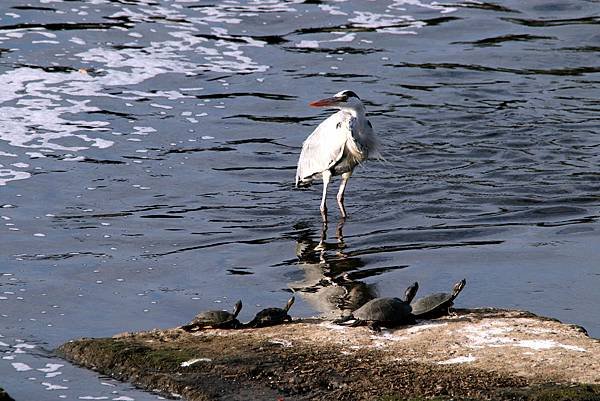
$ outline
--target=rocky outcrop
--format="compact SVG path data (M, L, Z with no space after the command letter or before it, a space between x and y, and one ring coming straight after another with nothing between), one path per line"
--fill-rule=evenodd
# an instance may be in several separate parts
M396 400L435 396L441 399L600 400L600 341L588 337L584 329L524 312L489 309L459 310L456 316L422 322L416 325L375 333L365 327L341 327L326 321L306 320L268 328L235 330L206 330L191 334L178 329L122 334L112 338L76 340L62 345L57 352L71 361L149 390L158 390L169 397L176 394L189 401L204 400Z

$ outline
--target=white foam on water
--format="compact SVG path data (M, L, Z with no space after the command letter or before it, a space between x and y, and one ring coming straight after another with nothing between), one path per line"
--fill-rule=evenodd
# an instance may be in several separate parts
M340 10L340 7L338 7L331 5L319 4L318 6L321 10L330 14L331 15L339 15L344 16L348 15L348 14Z
M319 41L313 40L301 40L300 42L296 43L296 45L294 46L301 48L318 48L319 46Z
M16 148L37 149L24 153L32 158L45 157L44 152L83 152L93 147L103 149L113 146L114 142L101 137L103 132L110 134L110 122L89 120L79 121L71 117L101 110L89 105L89 100L73 100L84 98L103 97L126 98L124 94L110 94L105 89L116 85L131 86L165 73L197 74L206 71L241 73L264 72L270 67L256 62L244 50L250 47L264 47L267 43L249 36L231 35L224 26L211 26L211 32L219 39L211 39L195 36L199 29L193 26L220 23L238 23L240 19L232 15L251 15L258 12L283 12L296 11L288 2L276 2L252 3L237 6L221 5L202 9L190 20L191 24L177 25L175 29L163 36L166 40L153 41L142 49L116 49L109 47L92 47L74 55L84 64L91 62L101 65L102 74L89 74L87 69L69 72L52 72L26 67L16 68L0 75L0 124L4 128L0 133L0 140ZM181 6L170 4L152 7L151 14L147 9L123 8L112 17L125 16L134 21L145 21L156 23L155 16L164 16L164 21L190 18L180 12ZM18 164L0 171L0 185L5 185L10 181L26 179L32 176L29 172L19 171L26 166ZM41 30L12 30L4 33L4 39L15 41L28 36L55 39L58 35ZM139 97L154 96L171 100L187 97L176 91L160 91L155 93L139 93ZM68 41L80 46L86 45L86 40L73 36ZM21 157L20 153L1 151L0 156L11 157ZM167 109L173 106L156 101L152 106ZM84 161L81 155L74 155L64 161ZM93 0L92 4L105 4L103 0ZM198 54L204 58L204 62L196 62ZM133 32L134 36L140 38L140 34ZM172 22L162 22L171 26Z
M94 147L102 149L112 146L114 142L98 137L93 137L91 132L104 130L110 123L102 121L81 121L63 118L64 115L74 115L98 110L97 108L88 106L89 100L78 101L67 99L71 95L81 95L82 89L89 85L91 78L77 72L65 73L53 73L27 67L21 67L6 72L0 75L0 85L3 89L0 93L0 124L4 129L0 131L0 140L15 148L37 149L37 152L23 152L31 158L46 157L42 152L66 151L77 152ZM10 181L26 179L32 176L29 172L11 169L0 169L0 185L5 185ZM12 163L18 170L29 167L28 163ZM98 88L86 88L87 93L98 95ZM60 143L64 138L69 138L69 146ZM13 153L2 152L0 156L12 155ZM20 157L18 153L14 157Z
M366 11L354 11L354 17L349 19L356 27L373 28L380 32L384 32L389 33L396 34L417 33L411 28L421 28L427 25L424 22L415 20L413 16L407 15L383 14ZM404 25L398 27L397 25Z
M34 368L32 368L28 365L24 363L18 362L17 362L10 363L16 371L21 372L32 370Z
M47 363L44 368L39 368L36 370L43 372L48 373L57 371L59 369L65 365L61 364Z
M19 349L24 348L29 349L33 349L36 347L35 345L22 342L15 345L12 347Z
M156 103L150 103L151 108L152 107L164 109L168 109L169 110L174 108L172 106L164 105Z
M345 34L342 36L332 40L329 41L331 42L351 42L355 40L356 38L356 34L354 33L348 33L350 34Z
M240 50L245 47L263 47L264 43L248 38L245 43L233 42L224 40L215 42L208 39L195 36L194 30L189 31L176 31L167 33L174 39L161 42L153 42L148 46L142 49L133 49L119 50L107 48L93 48L75 55L86 61L91 61L104 64L108 75L98 78L99 83L105 86L120 85L131 85L142 82L163 73L178 73L195 74L206 71L242 73L263 72L267 70L269 66L258 64ZM184 54L188 52L205 57L205 63L199 63L188 61Z
M76 44L81 45L85 45L86 43L83 39L76 37L74 37L69 40L69 41Z
M66 386L52 384L48 382L42 382L41 384L46 387L46 390L65 390L70 388Z
M435 1L431 3L424 3L418 0L394 0L392 4L387 8L392 9L404 9L404 6L409 5L421 7L439 11L443 14L449 13L457 11L457 8L446 5L441 4Z
M31 174L27 172L21 171L11 170L13 169L0 168L0 186L5 186L8 182L13 181L26 179L31 177Z

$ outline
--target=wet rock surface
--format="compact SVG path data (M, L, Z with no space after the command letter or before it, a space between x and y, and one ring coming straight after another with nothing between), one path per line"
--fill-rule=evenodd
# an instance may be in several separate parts
M71 361L121 380L129 381L144 389L158 391L167 396L181 395L185 400L394 400L437 397L441 399L580 400L600 400L600 341L587 336L583 329L523 312L491 309L459 310L456 316L421 322L417 325L374 333L365 327L349 328L318 320L305 320L268 328L236 330L206 330L191 334L178 329L121 334L111 338L81 339L59 346L58 353Z
M0 389L0 401L14 401L14 399L7 394L2 388L1 386Z

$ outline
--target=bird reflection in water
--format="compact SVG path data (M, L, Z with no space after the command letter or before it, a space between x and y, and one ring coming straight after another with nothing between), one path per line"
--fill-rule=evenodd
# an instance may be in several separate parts
M337 317L345 315L358 308L370 300L376 297L374 287L356 279L360 274L360 269L364 267L364 262L358 257L348 255L345 251L346 246L343 235L343 230L345 219L341 218L335 228L335 241L327 241L328 223L322 223L318 241L314 237L315 231L298 225L295 229L301 229L296 246L296 253L298 260L298 265L304 272L304 280L292 283L292 287L315 309L327 317Z

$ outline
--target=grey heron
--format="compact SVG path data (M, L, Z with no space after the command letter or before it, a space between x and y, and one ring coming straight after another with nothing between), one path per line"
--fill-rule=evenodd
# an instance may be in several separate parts
M327 208L326 203L327 189L332 176L341 175L341 182L337 196L337 202L343 219L347 216L344 205L344 192L348 181L355 167L363 162L370 156L379 156L377 149L377 140L374 134L372 126L366 116L364 105L356 93L349 90L344 90L337 93L332 97L318 100L308 104L313 107L335 108L339 110L318 125L309 137L304 141L298 163L296 175L296 187L310 185L314 179L321 177L323 182L323 190L320 208L323 220L327 221Z

